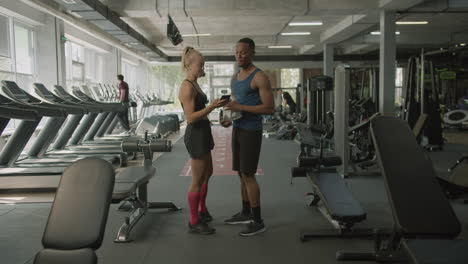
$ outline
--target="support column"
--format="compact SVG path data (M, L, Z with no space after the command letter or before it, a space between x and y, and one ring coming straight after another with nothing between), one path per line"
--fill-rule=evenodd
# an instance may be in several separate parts
M332 44L324 44L323 47L323 75L325 75L334 78L334 45ZM328 92L326 98L325 103L325 107L326 111L333 111L333 105L334 100L333 99L334 97L333 92Z
M327 76L334 77L334 45L330 44L324 44L323 49L323 74Z
M344 177L348 177L348 168L350 157L348 127L349 129L349 103L350 89L349 72L345 69L344 65L338 65L335 71L334 88L335 109L334 110L334 132L335 154L342 158L342 165L338 167L337 171Z
M379 93L379 110L382 115L395 115L395 88L396 66L396 45L395 22L395 11L387 11L383 10L380 14L380 50Z
M117 59L116 68L117 74L122 74L122 54L120 49L116 49L116 55ZM116 78L114 75L114 79Z
M66 70L65 49L65 41L61 39L65 34L64 27L64 23L61 19L55 18L55 35L56 53L57 75L56 83L61 86L66 87Z

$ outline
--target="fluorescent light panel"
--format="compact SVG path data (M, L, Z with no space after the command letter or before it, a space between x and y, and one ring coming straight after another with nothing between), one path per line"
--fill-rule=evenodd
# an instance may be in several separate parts
M211 33L205 33L201 34L184 34L181 36L186 37L190 37L205 36L211 36Z
M396 24L399 25L424 25L428 24L428 21L397 21Z
M466 43L460 43L462 44L458 44L461 46L466 46Z
M280 34L284 36L297 35L309 35L312 33L308 32L284 32Z
M292 48L292 46L288 45L279 45L275 46L267 46L268 48L273 49L281 49Z
M374 31L369 33L372 35L379 35L382 33L379 31ZM398 35L401 33L398 31L396 31L395 34Z
M312 22L291 22L287 25L292 26L319 26L323 25L323 22L321 21L316 21Z

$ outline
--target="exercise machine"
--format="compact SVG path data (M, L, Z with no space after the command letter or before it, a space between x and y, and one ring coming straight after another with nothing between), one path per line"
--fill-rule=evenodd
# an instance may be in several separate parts
M461 225L453 209L436 180L436 174L429 159L425 155L424 150L420 147L407 123L399 118L388 116L381 116L372 121L371 126L372 137L377 150L379 162L382 168L388 199L394 220L394 227L391 233L381 233L376 229L374 243L374 252L361 253L338 251L336 255L338 260L371 260L379 262L400 262L450 264L457 264L468 263L468 252L464 249L468 247L468 240L455 240L461 231Z

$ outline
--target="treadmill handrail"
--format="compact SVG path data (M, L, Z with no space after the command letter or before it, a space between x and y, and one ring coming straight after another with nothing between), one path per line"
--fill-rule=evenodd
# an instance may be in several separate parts
M41 118L35 110L30 110L18 108L13 106L9 106L1 105L0 108L0 117L5 118L11 119L15 119L31 121L35 121L40 119Z
M34 83L33 86L35 90L37 95L43 100L43 102L59 107L63 110L67 111L68 114L83 115L88 113L89 112L86 108L82 106L70 105L65 104L65 102L60 98L56 96L48 90L43 85L38 83ZM51 98L53 98L53 101L51 101Z
M63 99L74 103L79 103L80 105L84 105L87 107L93 107L96 109L100 109L101 112L110 112L123 111L119 109L115 109L116 107L111 104L107 104L103 103L97 104L92 103L81 100L70 94L61 86L57 85L55 85L55 90L57 95Z
M1 90L0 90L4 96L6 98L10 100L9 105L17 106L18 108L24 108L20 106L24 106L27 109L31 109L37 111L39 115L43 116L54 117L65 117L66 113L61 109L53 105L41 102L40 100L34 97L19 87L15 82L9 81L2 81ZM29 99L26 101L19 98L10 90L15 89L19 91Z

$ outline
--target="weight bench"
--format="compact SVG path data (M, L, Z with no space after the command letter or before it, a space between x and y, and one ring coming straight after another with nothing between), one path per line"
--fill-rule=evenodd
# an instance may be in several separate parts
M130 233L133 228L143 216L147 213L148 209L169 209L169 211L177 211L181 209L172 202L148 202L147 187L149 181L156 173L156 168L152 167L153 152L168 152L172 150L171 141L165 140L158 140L151 142L147 140L141 141L135 140L130 140L122 142L122 151L129 152L143 152L144 158L142 166L129 167L120 172L116 177L112 198L112 203L119 203L123 202L119 208L122 211L130 211L130 214L119 229L117 236L114 242L119 243L131 242ZM147 139L147 133L144 137Z
M47 223L42 240L44 249L37 253L34 260L34 264L93 264L98 262L95 252L102 244L111 198L114 181L114 170L110 164L104 160L87 158L72 163L63 173Z
M313 197L308 206L316 206L323 215L331 222L335 229L331 230L324 230L310 234L302 233L300 237L301 241L305 241L315 238L334 238L332 237L347 238L360 237L365 238L373 236L373 231L370 229L356 229L352 227L356 224L366 219L366 213L359 202L355 199L343 178L338 173L335 167L341 165L341 158L336 156L323 157L323 146L320 142L320 156L298 156L298 167L291 168L291 177L307 177L312 184L313 192L307 194Z
M414 263L425 264L457 264L468 263L468 240L453 240L460 234L461 226L449 202L445 196L436 179L436 175L431 162L425 155L424 151L418 144L414 135L405 121L391 116L381 116L372 121L371 126L372 137L377 151L383 174L390 205L394 220L394 229L390 236L387 234L375 233L374 253L354 253L338 251L336 256L338 260L372 260L380 262L410 261Z
M126 168L115 176L115 183L112 192L112 203L117 204L122 203L118 210L125 211L130 211L130 215L126 217L124 222L118 232L115 242L131 242L130 235L131 231L138 222L146 213L150 209L168 209L173 212L181 209L171 202L148 202L147 196L147 187L149 180L155 176L156 170L152 165L153 152L167 152L172 150L171 142L167 140L158 140L151 142L148 141L128 140L122 143L122 150L126 152L143 152L144 156L143 165ZM60 175L53 175L51 176L42 176L2 177L4 178L0 187L0 193L15 193L48 192L54 192L59 189Z

